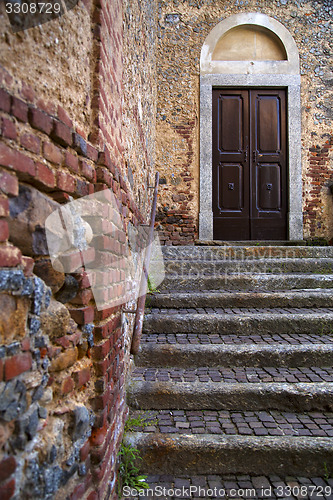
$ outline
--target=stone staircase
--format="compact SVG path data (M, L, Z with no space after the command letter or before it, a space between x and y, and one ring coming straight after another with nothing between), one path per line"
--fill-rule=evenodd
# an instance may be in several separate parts
M276 488L290 483L305 487L326 488L324 498L333 498L333 405L333 247L323 247L233 244L220 246L163 247L166 277L158 292L149 296L141 347L128 389L128 402L134 414L146 409L153 423L126 436L128 442L139 449L143 459L142 470L147 473L151 484L188 485L196 484L247 485ZM270 498L297 498L284 493ZM256 488L256 498L266 498Z

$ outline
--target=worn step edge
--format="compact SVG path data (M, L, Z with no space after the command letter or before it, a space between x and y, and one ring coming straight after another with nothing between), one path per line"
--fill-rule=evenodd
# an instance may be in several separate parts
M276 383L272 382L258 383L192 382L150 382L132 381L128 386L127 396L129 405L134 409L166 409L170 408L188 410L224 410L247 411L271 409L296 412L309 411L333 411L333 383L328 382L304 383Z
M268 258L328 258L333 257L333 246L314 247L306 246L301 247L293 245L286 246L274 245L256 245L250 244L240 245L230 244L232 245L210 246L201 247L195 246L181 246L173 247L163 246L162 249L163 258L166 260L195 259L206 259L212 260L215 258L221 258L228 257L229 259L234 258L263 259Z
M166 277L159 287L160 290L198 291L199 290L239 290L243 291L248 290L271 291L277 290L306 289L328 289L333 288L333 274L298 274L294 273L274 274L230 274L226 273L222 276L204 276L197 278L188 278L179 276L175 277Z
M286 292L234 292L224 293L220 291L192 292L165 292L155 293L148 296L147 303L149 307L177 308L198 307L267 307L271 308L278 307L333 307L333 294L331 289L318 289L314 290L302 290Z
M179 344L142 344L139 353L136 357L136 366L149 367L172 367L191 368L195 366L207 366L211 367L224 366L237 366L258 367L262 366L279 367L293 367L330 366L333 362L333 336L331 345L313 344L289 345L274 344L266 345L257 344L253 345L235 345L207 344L203 345Z
M265 475L269 474L280 475L297 475L301 476L314 475L323 475L326 470L332 470L333 462L333 438L284 437L273 437L217 436L208 434L197 436L182 434L146 434L138 432L126 434L125 442L138 449L143 460L141 467L145 473L181 474L252 474Z
M332 330L333 310L332 313L316 313L310 312L306 314L302 313L276 313L272 312L233 314L235 313L204 313L206 314L197 313L169 314L165 313L153 314L146 314L144 322L143 331L147 333L211 333L231 333L235 334L244 333L248 334L253 332L258 334L263 333L330 333Z
M244 260L237 259L227 260L210 260L204 261L191 259L187 260L182 259L178 260L165 261L165 272L170 278L172 275L181 276L190 276L220 274L224 272L238 272L279 273L283 274L287 273L300 272L305 273L309 272L325 274L330 274L333 270L333 258L318 258L294 259L288 258L282 259L270 258L268 259Z

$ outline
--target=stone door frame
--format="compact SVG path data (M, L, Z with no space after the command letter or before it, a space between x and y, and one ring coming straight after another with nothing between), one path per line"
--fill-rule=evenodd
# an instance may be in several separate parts
M289 191L288 196L288 208L287 223L289 240L303 240L302 189L301 140L301 113L299 60L297 47L291 35L281 23L265 15L256 13L244 13L231 16L220 23L210 32L201 50L200 99L200 201L199 224L199 240L213 240L212 183L212 91L213 87L236 88L261 88L282 88L287 90L287 124L288 176ZM212 55L215 45L222 35L234 27L243 25L254 25L266 28L278 36L284 46L287 56L287 60L281 61L212 61Z

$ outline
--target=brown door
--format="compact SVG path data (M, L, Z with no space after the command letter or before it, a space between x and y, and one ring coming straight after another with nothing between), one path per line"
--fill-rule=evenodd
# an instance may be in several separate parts
M287 240L287 188L286 125L286 96L284 90L235 90L213 89L213 238L219 240Z

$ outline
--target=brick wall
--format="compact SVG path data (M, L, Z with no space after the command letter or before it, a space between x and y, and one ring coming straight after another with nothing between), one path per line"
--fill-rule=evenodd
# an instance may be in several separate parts
M332 54L331 40L332 36L332 4L328 1L319 2L308 0L300 3L296 0L251 0L230 2L226 0L197 0L173 1L158 0L158 19L157 72L158 77L156 163L162 179L158 216L161 238L168 244L193 244L198 234L199 192L199 128L200 52L206 37L219 22L234 14L245 12L261 12L281 22L289 31L295 40L300 54L302 122L302 142L304 229L304 238L323 237L329 240L333 237L332 197L328 193L327 181L332 177L332 153L323 159L322 170L313 171L313 147L324 151L332 133L332 111L333 101L331 60ZM313 179L320 174L320 179Z
M4 16L0 17L8 36L1 40L0 123L0 481L0 498L48 498L93 499L116 498L116 461L126 416L125 385L130 363L129 348L132 330L132 318L122 313L122 305L97 310L86 269L78 264L74 272L66 273L51 264L45 233L45 219L69 201L94 193L111 192L116 197L121 229L116 237L99 239L98 245L85 251L85 263L97 259L103 263L108 248L120 259L124 253L129 225L136 227L148 218L152 192L147 188L153 177L154 105L155 86L154 67L154 4L129 0L125 2L80 2L69 14L40 27L13 35ZM105 268L103 290L122 290L122 271ZM22 39L33 44L35 55L23 46L22 69L11 60L22 46ZM66 40L69 32L77 42L77 55L67 54ZM125 90L124 81L130 73L136 94L130 95ZM130 45L135 37L140 47L140 61ZM59 87L56 92L50 77L56 71ZM78 256L74 253L65 256L74 265ZM58 53L57 44L64 47L63 59ZM71 58L70 76L66 55ZM84 59L80 51L87 47Z

